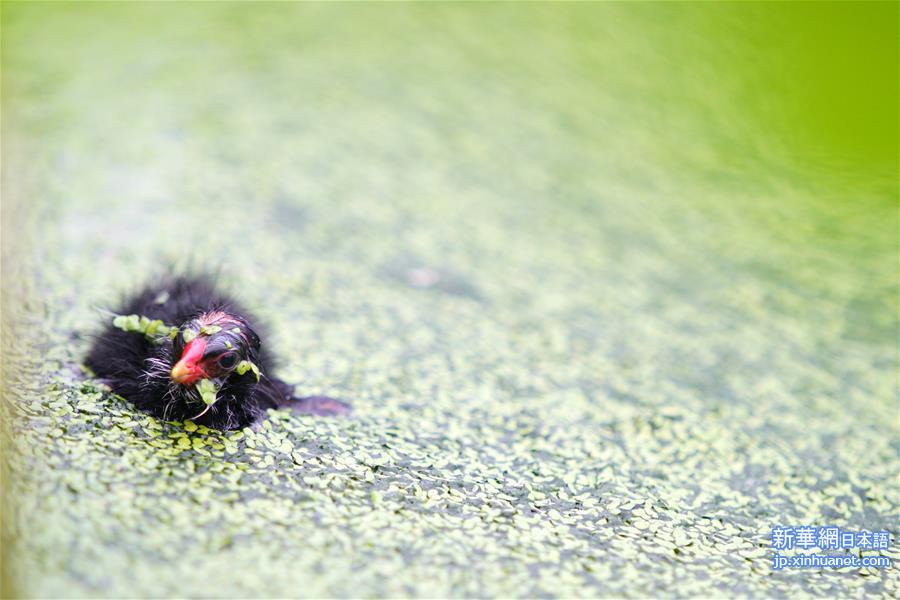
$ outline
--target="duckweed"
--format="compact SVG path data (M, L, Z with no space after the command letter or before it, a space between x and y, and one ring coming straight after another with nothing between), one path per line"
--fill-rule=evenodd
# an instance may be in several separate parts
M152 320L145 316L133 315L118 315L113 318L112 323L114 326L127 332L141 333L146 336L148 340L160 342L167 337L171 339L177 334L178 328L175 326L167 326L160 319Z
M239 362L235 368L236 372L240 375L244 374L248 371L252 371L256 377L257 381L260 379L260 371L258 367L251 361L247 360L243 360Z
M201 379L196 384L196 389L200 394L201 398L206 405L209 406L215 403L217 399L218 388L216 386L210 379Z
M4 164L3 349L4 597L897 597L900 569L772 572L770 536L774 524L898 530L896 185L886 192L862 177L843 182L787 164L782 145L765 136L773 124L749 122L734 102L771 106L776 88L751 79L771 55L767 44L748 44L752 59L734 69L719 63L743 52L734 26L698 30L700 3L639 10L624 4L497 5L104 4L5 3L4 12ZM105 307L170 267L209 266L268 327L262 341L298 394L343 397L355 407L348 418L321 418L276 411L260 426L224 434L193 423L160 422L136 410L80 367ZM118 322L143 334L141 319ZM732 3L712 12L752 10Z

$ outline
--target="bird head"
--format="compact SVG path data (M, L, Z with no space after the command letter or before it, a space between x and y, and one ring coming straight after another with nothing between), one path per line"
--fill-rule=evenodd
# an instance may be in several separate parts
M221 381L227 378L236 370L241 371L244 365L251 365L255 363L260 345L259 337L242 318L223 311L213 311L201 315L181 325L173 342L173 354L175 361L171 369L170 375L173 382L185 386L193 386L201 379Z

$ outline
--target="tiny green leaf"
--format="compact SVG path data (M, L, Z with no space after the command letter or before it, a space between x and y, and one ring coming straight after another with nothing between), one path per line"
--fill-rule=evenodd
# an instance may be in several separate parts
M150 336L154 335L158 332L161 327L167 329L162 321L157 319L149 322L145 330L145 335Z
M202 379L197 384L196 388L200 394L201 398L208 407L216 402L218 389L212 381L208 379Z
M255 364L247 360L243 360L236 366L236 370L239 375L245 374L248 370L252 370L256 377L257 381L261 380L260 379L260 373L259 369Z
M197 337L197 332L189 328L187 328L182 331L182 337L185 343L189 343L192 340Z
M221 331L223 327L216 325L205 325L200 327L200 334L211 335Z

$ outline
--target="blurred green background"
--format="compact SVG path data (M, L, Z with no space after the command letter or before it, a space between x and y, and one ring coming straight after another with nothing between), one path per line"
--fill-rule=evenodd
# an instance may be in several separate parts
M6 3L2 4L3 235L4 596L496 596L898 594L897 570L772 572L769 532L777 524L892 529L898 521L898 5L894 3L387 4L187 3ZM306 391L347 397L357 410L350 420L277 417L262 431L228 436L138 415L79 370L99 312L170 264L209 268L270 323L284 378Z

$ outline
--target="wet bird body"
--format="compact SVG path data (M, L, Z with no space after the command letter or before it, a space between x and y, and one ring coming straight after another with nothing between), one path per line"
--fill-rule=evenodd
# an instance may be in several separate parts
M247 426L265 417L267 409L288 407L298 412L321 414L341 414L349 411L349 406L338 400L321 396L295 397L291 386L276 378L272 372L272 357L262 344L259 326L246 310L202 277L178 277L148 287L125 302L117 314L141 316L143 323L159 323L166 335L153 335L154 325L144 331L127 330L109 323L94 342L86 361L87 365L117 393L131 402L139 409L164 420L191 420L211 428L227 430ZM205 394L210 389L214 390L213 397Z

